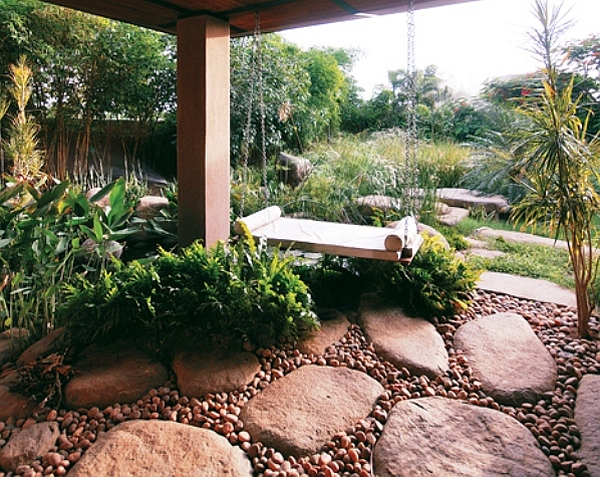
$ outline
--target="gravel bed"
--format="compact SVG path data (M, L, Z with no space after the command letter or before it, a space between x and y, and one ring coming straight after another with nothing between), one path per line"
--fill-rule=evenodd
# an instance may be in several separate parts
M5 445L11 434L37 422L54 420L60 424L61 432L57 447L31 464L22 466L14 473L0 473L0 477L22 475L27 477L58 476L66 475L69 469L93 443L99 434L124 421L135 419L164 419L214 430L245 451L252 462L255 477L293 477L303 475L314 477L372 477L372 449L380 436L389 411L398 401L428 396L440 396L467 401L473 405L489 407L507 413L528 427L560 476L590 476L577 453L580 443L580 433L573 419L575 400L580 379L587 373L600 374L600 347L597 342L575 338L576 328L576 311L570 308L478 291L472 305L468 311L436 327L444 339L449 355L449 372L433 381L424 376L413 376L406 368L398 369L378 357L358 326L353 324L343 340L328 348L324 356L304 355L290 344L256 351L263 367L251 383L233 392L207 395L203 400L181 396L174 382L167 382L163 387L153 390L135 403L72 411L48 409L26 420L0 422L0 448ZM367 418L340 432L316 454L298 459L286 456L251 439L239 417L241 409L249 400L272 382L305 364L345 366L367 373L386 388L372 413ZM528 403L516 408L500 405L481 390L481 385L472 374L468 361L453 345L453 333L463 323L474 318L501 312L516 312L526 319L557 362L558 378L556 388L536 403ZM598 330L599 318L592 317L592 329Z

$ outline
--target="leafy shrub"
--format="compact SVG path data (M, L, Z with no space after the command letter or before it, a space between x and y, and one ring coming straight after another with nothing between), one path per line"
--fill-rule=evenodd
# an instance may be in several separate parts
M316 303L321 306L335 306L339 303L357 304L362 293L374 291L399 304L408 311L427 319L450 317L466 309L471 300L471 293L475 288L479 276L479 272L445 248L439 238L426 236L420 249L410 265L406 266L399 263L355 258L345 259L338 257L327 257L315 267L306 267L300 273L314 291Z
M295 339L303 330L319 326L315 314L311 311L312 300L307 287L293 271L290 258L280 258L278 253L269 254L264 243L257 244L251 239L228 245L221 243L208 250L199 243L191 245L178 254L162 251L156 260L146 263L135 261L127 265L120 265L115 272L103 271L100 281L93 283L83 277L73 286L68 286L66 303L61 312L70 341L77 345L85 345L95 341L108 341L118 337L141 337L160 348L173 337L175 332L185 327L201 338L209 338L226 346L247 341L260 347L271 344L281 337Z
M34 337L42 336L54 328L56 308L63 299L63 284L71 282L77 271L88 274L88 278L97 276L100 270L112 265L110 257L123 247L117 241L122 240L138 228L129 226L134 202L126 199L124 181L121 179L107 186L92 198L92 202L108 195L110 206L105 208L90 202L82 191L67 181L57 183L48 176L44 175L35 182L22 179L7 178L8 183L0 192L0 290L0 327L26 327Z
M475 288L480 273L474 270L464 261L454 256L452 252L443 247L439 239L426 237L419 251L410 266L395 266L391 269L391 273L385 278L383 290L387 296L406 307L411 311L425 318L439 318L450 317L466 309L471 300L471 293Z

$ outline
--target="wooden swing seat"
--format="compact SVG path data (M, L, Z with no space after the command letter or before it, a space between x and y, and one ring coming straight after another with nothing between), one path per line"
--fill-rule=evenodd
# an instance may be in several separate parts
M409 264L417 252L423 240L417 231L416 221L411 217L406 217L400 221L397 227L389 228L326 222L304 219L282 217L282 211L278 206L272 206L245 217L238 219L234 225L235 232L241 235L245 233L240 223L244 223L255 239L265 237L269 245L285 248L299 249L303 251L397 262Z

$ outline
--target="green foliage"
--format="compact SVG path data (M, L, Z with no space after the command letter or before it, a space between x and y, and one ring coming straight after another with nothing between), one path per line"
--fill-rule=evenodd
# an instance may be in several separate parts
M473 269L464 261L454 256L453 252L446 249L438 239L426 237L423 244L409 267L398 266L393 267L391 276L387 277L384 285L384 289L387 295L420 316L428 318L440 318L451 317L465 310L472 299L471 292L475 289L479 276L479 272Z
M406 266L399 263L353 258L346 258L326 256L316 264L302 265L298 270L302 278L311 288L316 304L323 307L331 307L348 306L355 309L358 305L361 294L368 292L379 292L386 298L399 304L409 312L428 319L442 319L451 317L465 310L471 300L480 272L454 255L453 251L447 250L438 238L425 237L424 243L410 265Z
M295 339L304 330L318 326L318 321L311 310L312 300L305 285L291 269L291 258L280 258L278 253L269 254L264 243L257 244L251 239L232 244L220 243L209 250L197 242L176 254L162 251L156 260L145 264L135 261L127 265L119 265L114 272L104 271L97 282L80 277L76 283L67 287L67 299L61 313L70 341L77 346L96 341L108 341L117 337L139 337L159 348L173 338L178 330L187 329L199 339L210 339L224 345L239 344L247 340L257 346L269 345L281 338Z
M233 40L231 46L231 162L236 165L242 155L242 148L249 142L249 157L257 159L261 156L262 148L259 76L262 80L265 121L265 144L269 153L284 149L302 151L305 146L316 139L324 139L339 128L341 106L347 99L352 87L351 80L345 71L353 60L353 54L344 50L314 49L305 52L276 34L267 34L262 36L260 43L261 68L255 64L258 46L244 40ZM248 139L244 137L250 107L251 126Z
M527 181L528 193L515 209L515 216L528 224L541 224L554 233L563 233L568 244L570 259L574 271L578 313L578 333L581 338L590 338L589 319L593 310L591 291L597 269L593 255L595 240L593 229L595 218L600 210L600 197L595 189L599 179L600 140L596 137L589 139L587 133L587 121L582 121L579 116L579 99L573 96L573 79L564 86L559 82L557 66L560 60L556 45L557 39L571 24L563 18L559 8L552 10L544 0L536 0L535 11L541 26L531 34L534 44L533 50L544 63L544 81L540 101L524 109L533 126L522 133L524 153L518 165Z
M77 272L85 273L92 280L104 269L112 266L112 258L123 246L115 240L122 240L136 229L128 223L133 210L132 205L125 197L125 185L122 179L109 185L96 195L95 200L108 195L110 206L105 209L88 201L84 193L65 181L58 183L50 182L46 176L36 183L8 178L8 185L0 190L0 262L2 269L0 280L3 284L0 291L0 318L4 327L16 326L26 328L35 336L41 336L53 329L56 323L56 309L63 299L63 284L70 282Z
M405 135L397 130L373 134L367 137L359 136L343 136L331 141L314 145L304 156L312 161L313 168L308 178L300 187L293 189L282 184L269 183L269 201L271 205L280 205L287 214L295 213L311 218L344 223L364 223L365 219L361 214L355 202L358 197L370 195L385 195L397 200L397 208L380 217L383 223L402 218L402 181L405 165ZM455 187L466 167L466 161L470 152L470 148L447 142L434 143L424 143L420 145L418 157L419 180L420 186L429 191L421 211L423 217L433 210L432 190L438 187ZM243 178L243 171L239 169L234 170L232 189L232 216L238 217L242 195L245 201L244 216L264 207L264 192L261 188L261 174L256 168L249 168L248 177Z
M12 118L8 141L0 146L5 148L6 156L9 162L12 175L28 178L35 178L40 175L43 164L43 154L39 147L38 133L39 126L33 117L26 111L32 92L32 72L26 63L25 57L21 57L16 65L10 64L10 76L11 84L8 88L18 112ZM6 105L2 107L6 113Z
M66 178L69 154L75 154L75 174L84 174L90 165L103 158L104 148L94 143L94 139L102 137L104 120L135 120L135 128L121 128L119 132L131 147L126 153L131 161L138 161L152 127L164 113L173 110L175 105L175 41L173 37L76 11L36 1L0 0L0 73L21 55L26 55L33 66L35 75L32 102L42 129L47 149L47 171L62 179ZM0 86L3 78L0 74Z

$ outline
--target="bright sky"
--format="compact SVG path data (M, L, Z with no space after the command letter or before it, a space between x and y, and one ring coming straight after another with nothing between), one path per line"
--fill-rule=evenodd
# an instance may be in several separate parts
M526 50L528 43L527 31L533 26L538 26L532 12L533 0L478 0L473 2L415 11L416 33L416 67L422 69L431 64L438 66L438 74L456 93L467 97L478 94L484 81L497 77L534 71L540 66L537 60ZM346 22L286 31L283 36L305 49L314 46L353 47L361 50L363 54L355 66L353 75L364 90L364 97L369 98L377 85L388 85L388 71L406 67L406 14L399 14L355 20ZM564 11L571 9L569 16L576 24L564 35L564 40L582 39L592 34L600 34L600 0L564 0Z

